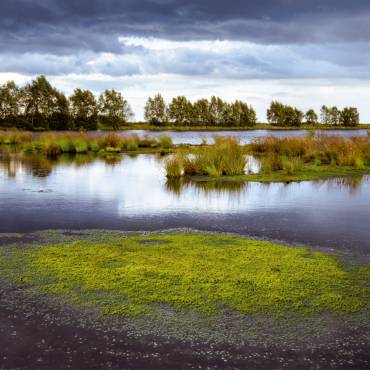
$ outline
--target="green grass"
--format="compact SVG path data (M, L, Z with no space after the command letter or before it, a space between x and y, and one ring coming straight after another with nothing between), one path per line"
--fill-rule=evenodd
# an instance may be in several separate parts
M282 170L266 173L251 174L240 177L239 180L255 182L262 182L266 183L275 182L294 182L307 181L322 180L341 177L351 177L362 176L370 173L370 166L360 168L356 168L348 166L312 165L304 165L301 169L293 173L286 170Z
M24 288L28 288L39 294L58 296L71 303L96 309L104 314L129 316L153 313L160 303L176 310L191 310L200 314L213 315L225 308L247 314L269 314L275 316L289 316L290 312L307 315L330 311L339 314L353 313L370 306L370 267L344 266L333 256L303 248L296 248L270 242L220 234L194 233L159 233L155 234L107 238L101 242L81 241L17 248L1 248L0 253L0 276L8 278Z
M323 180L333 178L357 177L370 174L370 165L362 168L356 168L348 166L342 166L320 165L308 164L310 165L304 165L301 169L296 172L292 173L288 170L285 169L268 172L262 172L254 174L235 176L222 176L218 177L202 176L191 176L189 180L196 182L210 182L214 181L223 182L259 182L263 183L284 182L295 182L308 181Z

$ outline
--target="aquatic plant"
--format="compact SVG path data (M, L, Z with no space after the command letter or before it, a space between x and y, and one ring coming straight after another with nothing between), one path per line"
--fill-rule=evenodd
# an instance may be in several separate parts
M295 138L281 138L269 137L256 140L247 147L251 153L261 156L264 168L271 167L271 170L279 170L284 169L284 161L286 166L292 167L288 161L297 162L292 166L297 168L301 167L300 162L306 163L314 163L318 165L351 166L359 168L369 160L370 156L370 139L366 137L359 137L347 138L332 136L321 136L317 137Z
M223 176L232 176L244 174L246 164L246 160L243 148L235 138L227 138L215 137L215 144L200 147L195 150L188 150L183 153L183 158L172 161L167 169L172 169L174 165L181 166L181 171L176 171L176 173L180 172L191 177L195 175L216 177Z
M169 136L163 135L159 137L159 143L161 148L165 149L169 149L173 147L173 142L171 137Z
M183 164L184 160L183 155L178 152L173 156L166 161L165 166L166 174L167 178L178 178L182 176L183 172Z
M115 152L128 151L136 151L140 148L150 148L169 149L173 146L171 138L165 136L158 138L152 138L148 136L141 138L137 135L128 135L122 136L112 133L101 135L92 135L85 133L46 133L39 135L32 135L31 133L14 131L0 132L0 145L15 145L17 149L25 151L29 153L33 152L39 154L55 157L63 153L78 153L82 154L90 151L97 152L101 150L112 151L113 147Z
M26 248L0 248L0 275L25 289L30 288L34 294L58 296L71 304L97 310L103 314L131 316L152 313L159 304L178 310L190 310L202 315L219 314L225 309L248 315L252 314L288 317L292 313L304 316L330 312L340 315L357 312L370 306L370 268L366 266L344 266L336 257L304 248L297 248L271 242L219 234L199 233L157 233L159 234L134 235L123 237L108 237L94 241L79 241L48 245L36 244Z

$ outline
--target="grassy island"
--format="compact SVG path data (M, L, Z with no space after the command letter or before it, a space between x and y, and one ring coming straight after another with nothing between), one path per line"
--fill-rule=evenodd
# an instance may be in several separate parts
M280 138L268 137L257 140L251 144L242 147L235 138L216 138L214 144L177 152L178 153L166 162L167 178L187 177L194 180L215 180L242 181L281 182L312 180L324 179L334 177L358 176L370 173L370 137L340 138L342 137L322 137L292 138ZM257 159L260 167L258 173L253 173L247 170L247 154Z

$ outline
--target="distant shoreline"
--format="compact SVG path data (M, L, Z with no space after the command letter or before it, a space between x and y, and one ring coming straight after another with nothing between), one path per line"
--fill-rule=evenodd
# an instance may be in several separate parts
M341 130L370 130L370 124L362 124L352 127L346 126L316 125L308 125L283 127L281 126L275 126L268 124L258 124L252 127L248 126L243 127L207 126L177 126L173 125L165 126L157 126L146 123L133 123L122 127L118 130L115 130L107 128L100 128L92 131L130 131L134 130L157 131L233 131L255 131L259 130L278 131L310 130L334 130L332 131ZM21 131L23 130L7 127L0 127L0 130L10 131L13 130ZM36 130L33 132L48 132L54 130ZM72 132L77 130L67 130Z

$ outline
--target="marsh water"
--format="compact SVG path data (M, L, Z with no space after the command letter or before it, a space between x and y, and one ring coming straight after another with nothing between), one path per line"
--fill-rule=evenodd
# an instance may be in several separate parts
M142 137L146 135L155 136L167 135L172 137L174 144L186 144L199 145L204 140L209 143L213 142L214 135L223 136L236 137L240 139L241 144L247 144L256 139L268 136L281 137L295 136L296 137L303 137L313 133L315 135L332 135L349 137L354 136L366 136L368 131L359 129L357 130L311 130L313 131L305 130L261 130L239 131L157 131L133 130L127 131L130 133L136 134ZM127 132L121 132L121 134L127 134Z
M155 154L126 155L104 159L85 155L61 158L54 162L42 157L27 157L10 153L0 155L0 233L23 232L47 229L92 229L157 230L176 228L192 228L202 230L229 232L345 251L349 250L363 254L370 255L370 177L284 184L193 182L167 182L164 169L165 158Z

